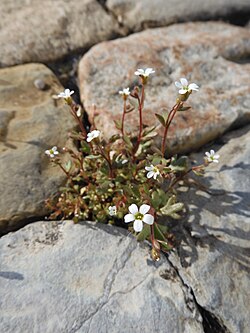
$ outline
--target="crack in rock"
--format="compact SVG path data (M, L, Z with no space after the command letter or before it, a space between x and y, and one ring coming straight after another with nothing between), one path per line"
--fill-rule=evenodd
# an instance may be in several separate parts
M121 31L124 36L134 32L135 31L130 31L129 27L125 25L125 23L123 21L121 16L116 14L115 11L114 11L107 6L106 3L108 1L104 0L97 0L97 1L106 13L114 18L117 22L119 26L122 30L123 31Z
M192 311L197 311L202 318L202 323L204 331L204 333L230 333L230 332L224 324L221 319L217 317L212 313L200 305L197 301L193 290L192 287L185 283L182 277L179 272L178 268L173 264L169 257L166 257L170 265L175 272L174 276L178 276L179 280L184 287L185 287L186 291L183 290L184 294L184 298L188 308ZM166 278L164 275L161 277Z
M79 331L85 322L90 320L89 327L90 329L91 322L93 318L108 302L110 298L110 293L114 282L118 274L125 266L130 257L132 252L134 251L137 246L137 242L132 239L122 254L118 257L116 259L104 282L104 291L101 297L95 303L90 306L88 310L78 322L76 320L69 333L75 333Z

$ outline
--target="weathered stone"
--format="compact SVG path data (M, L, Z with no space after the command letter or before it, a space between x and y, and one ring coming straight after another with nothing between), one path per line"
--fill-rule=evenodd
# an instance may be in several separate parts
M0 329L1 333L45 332L50 333L83 333L87 332L110 333L165 332L184 333L203 333L200 315L189 291L182 283L175 271L163 257L160 263L155 264L148 259L148 249L141 247L133 237L127 235L125 231L111 226L97 225L93 223L74 224L68 221L61 225L44 222L38 222L31 224L20 230L2 237L0 241L0 276L1 312Z
M93 47L82 59L79 66L79 77L81 96L85 108L90 115L90 120L93 115L93 103L96 103L96 110L99 114L96 118L96 125L107 137L116 132L112 119L121 119L122 109L122 100L118 92L121 88L128 87L132 88L139 82L133 72L138 68L152 67L157 71L149 79L146 89L146 99L144 113L144 123L150 125L156 124L154 113L161 113L163 108L169 109L174 105L177 94L177 90L174 84L180 77L186 77L200 86L200 92L194 92L190 98L191 110L178 113L169 132L169 140L172 151L187 151L201 146L205 143L217 137L233 126L248 122L250 118L250 91L249 82L250 65L244 61L250 52L250 30L222 23L209 22L207 23L188 23L175 25L165 28L154 29L132 35L122 39L101 43ZM137 134L138 122L138 111L136 110L127 116L126 130ZM161 136L164 131L160 131Z
M250 10L250 4L248 0L211 0L207 1L193 0L188 0L184 1L180 0L137 0L136 3L132 0L107 0L106 4L107 8L117 16L120 22L134 31L142 30L149 27L164 26L179 22L183 22L195 20L201 20L216 19L220 18L225 19L238 19L240 22L240 18L245 21Z
M78 0L47 0L46 2L33 0L1 0L0 5L1 18L0 27L0 67L6 67L12 65L30 62L44 62L53 61L63 57L73 51L78 51L83 50L101 41L109 39L113 37L119 33L118 23L113 16L108 14L96 0L83 0L79 2Z
M211 164L205 178L206 184L214 195L210 195L200 190L192 189L182 195L184 201L189 203L190 213L188 220L178 226L182 235L180 247L177 254L171 254L170 259L177 268L185 283L191 287L198 303L215 317L227 330L221 332L240 333L249 333L250 322L249 313L250 258L249 242L250 228L250 215L249 211L250 195L250 149L249 145L250 135L250 126L227 136L223 140L225 144L220 150L218 146L213 146L221 156L219 165ZM196 155L197 160L200 157Z
M56 192L65 178L60 170L49 165L49 159L43 152L55 145L62 147L66 144L68 131L72 130L75 125L64 101L55 101L51 96L64 90L50 70L42 64L30 64L0 70L0 175L0 186L1 190L0 203L0 232L5 232L14 228L23 220L32 217L41 217L46 213L44 200ZM36 88L34 84L35 80L42 80L47 88L43 90Z

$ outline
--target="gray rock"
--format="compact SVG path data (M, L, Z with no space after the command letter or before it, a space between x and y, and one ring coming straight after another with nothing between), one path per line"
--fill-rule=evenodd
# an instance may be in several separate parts
M148 249L139 245L136 240L125 232L117 228L92 223L74 224L67 220L61 225L45 222L39 222L31 224L20 230L2 237L0 241L0 286L1 302L0 329L1 333L45 332L50 333L83 333L87 332L110 333L147 333L151 332L162 333L203 333L200 315L189 291L182 283L175 271L163 257L160 263L155 264L148 259Z
M226 144L219 149L219 145L214 147L221 156L219 164L210 166L205 179L205 184L212 190L213 196L199 190L191 189L182 195L184 201L190 203L190 214L188 220L181 224L179 229L182 230L181 244L177 254L171 254L170 259L177 268L185 283L191 287L199 304L215 316L222 326L225 326L230 333L249 333L250 321L249 315L250 257L249 243L250 227L250 215L249 211L250 195L250 149L249 145L250 135L250 126L244 129L228 134L223 140ZM193 157L200 158L197 155Z
M106 137L117 132L113 120L121 119L123 101L118 91L123 88L128 87L132 88L139 83L134 73L137 68L153 67L157 73L150 76L146 91L146 100L143 115L144 123L151 126L157 123L154 113L162 113L164 108L169 111L175 103L178 91L173 83L183 77L200 85L200 91L193 93L188 104L192 106L191 110L178 113L169 132L168 150L183 152L193 150L214 139L230 128L250 121L250 88L249 83L250 63L244 63L250 53L250 30L222 23L209 22L207 23L192 23L178 24L165 28L153 29L138 33L125 38L98 44L85 54L79 65L79 80L81 96L85 108L92 119L94 111L93 103L97 105L95 111L98 115L95 120L97 127L103 132ZM126 117L127 121L125 129L137 135L139 123L137 109ZM163 132L162 128L157 137L158 145Z
M107 0L106 4L107 8L111 11L118 17L120 22L134 31L134 30L138 31L149 27L164 26L179 22L183 22L195 20L203 20L223 18L224 19L235 17L236 15L245 17L247 12L250 12L250 4L248 0L211 0L207 1L193 0L188 0L184 1L180 0L136 0L136 4L134 0Z
M96 0L59 0L55 1L51 0L47 0L46 3L34 0L2 0L0 4L1 19L0 26L0 67L6 67L11 65L20 64L28 62L44 62L53 61L63 57L71 52L83 50L101 41L109 39L118 34L120 30L117 22L111 14L110 16Z
M61 148L65 145L68 139L68 131L72 130L75 126L74 122L64 101L54 100L52 96L64 90L50 70L41 64L30 64L0 70L0 168L0 186L1 190L0 203L0 233L16 228L25 219L32 217L40 217L46 214L44 201L51 195L57 192L60 185L64 182L65 178L61 171L49 165L49 160L44 151L56 145ZM34 80L42 80L46 86L47 90L39 90L34 85Z

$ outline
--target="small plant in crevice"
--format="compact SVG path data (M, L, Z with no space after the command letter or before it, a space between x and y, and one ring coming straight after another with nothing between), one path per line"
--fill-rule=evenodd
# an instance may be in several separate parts
M135 87L132 91L128 88L119 91L123 101L123 109L121 121L114 121L119 133L112 136L107 140L103 139L101 130L95 127L94 121L88 133L83 125L82 119L83 115L81 107L74 102L71 96L74 92L67 89L57 96L65 100L73 117L79 126L79 130L71 133L70 137L79 142L80 149L76 150L65 147L59 152L55 146L45 152L53 164L59 166L68 178L65 186L61 188L59 197L47 200L47 205L51 211L50 219L60 218L65 219L71 218L76 223L80 220L88 220L117 225L128 224L128 229L135 234L139 241L147 239L152 243L151 255L154 260L159 260L161 251L169 251L173 246L171 235L166 225L160 224L159 220L162 216L180 219L184 204L178 201L175 188L191 171L197 175L203 175L206 166L213 162L217 163L220 156L212 150L206 153L203 164L191 167L188 158L184 156L172 156L168 150L166 158L166 143L168 139L168 131L175 116L179 112L185 112L191 108L185 104L193 91L198 91L199 87L194 83L189 84L185 78L181 78L179 82L174 82L179 91L176 102L170 111L160 114L155 114L158 125L150 127L143 125L143 114L147 84L150 76L156 72L151 68L139 69L134 73L139 77L140 85ZM126 131L126 120L131 111L138 112L139 124L138 133L136 137ZM159 125L163 127L163 135L160 148L155 145L154 138L157 134L156 130ZM136 101L137 110L131 107L128 99ZM61 159L62 154L68 154L69 158L66 163Z

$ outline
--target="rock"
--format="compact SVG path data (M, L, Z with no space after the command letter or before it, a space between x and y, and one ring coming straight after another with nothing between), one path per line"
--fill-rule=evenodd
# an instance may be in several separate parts
M0 26L0 67L6 67L12 65L30 62L45 62L54 61L67 55L71 52L77 52L82 51L99 42L113 37L119 34L120 29L117 22L111 14L110 16L96 0L70 0L66 1L62 0L47 0L46 4L35 0L2 0L0 4L1 19Z
M121 88L128 87L132 88L139 83L134 73L137 68L153 67L157 72L150 77L146 90L146 99L144 113L144 123L148 125L156 125L156 119L153 113L161 113L163 108L169 110L174 105L178 91L173 83L181 77L186 77L200 86L200 92L194 92L190 98L191 110L178 113L169 132L170 147L172 152L183 152L193 150L214 139L232 127L249 122L250 88L248 82L249 78L250 66L246 61L250 51L250 30L222 23L210 22L206 23L188 23L175 25L165 28L153 29L138 33L125 38L98 44L85 54L79 65L79 81L82 101L92 120L94 102L96 106L96 110L99 114L96 118L96 124L106 137L117 132L112 120L121 118L123 102L118 92ZM127 116L126 130L137 134L138 122L138 111L136 110ZM159 145L160 139L158 135L157 140ZM163 134L162 129L159 134Z
M25 219L44 216L46 213L44 200L56 192L65 179L61 171L51 166L47 156L45 156L44 151L56 145L61 148L66 144L68 131L72 130L75 126L74 121L63 101L55 101L51 96L64 90L50 70L42 64L30 64L0 70L0 168L0 186L1 190L0 203L0 233L14 229L23 224ZM47 88L46 90L39 90L34 85L35 80L43 81Z
M226 19L237 19L245 22L250 11L250 5L248 0L212 0L208 1L188 0L184 2L180 0L156 0L152 2L151 0L138 0L135 5L134 1L130 0L107 0L106 4L107 8L115 14L119 19L119 21L133 31L141 30L149 27L164 26L179 22L183 22L195 20L208 20L221 18Z
M150 332L203 333L200 315L189 291L182 283L175 271L163 257L160 263L155 264L148 259L148 249L139 245L134 237L128 236L124 230L99 224L92 223L74 224L69 220L60 225L49 222L38 222L31 224L16 232L2 237L0 241L0 251L1 255L0 266L0 290L2 307L1 311L0 332L5 333L41 332L52 333L94 332L125 333Z
M212 191L213 196L196 189L191 189L182 195L185 202L190 204L190 214L187 220L177 228L182 235L180 247L177 254L171 254L170 259L178 270L186 284L191 287L196 299L199 304L217 319L221 327L226 327L220 332L241 333L249 333L250 319L248 314L250 294L249 290L250 274L250 253L249 249L250 219L249 209L250 197L249 191L250 187L250 149L249 145L250 135L250 126L227 135L223 140L226 144L221 148L214 146L221 156L219 165L212 164L205 178L206 184Z

